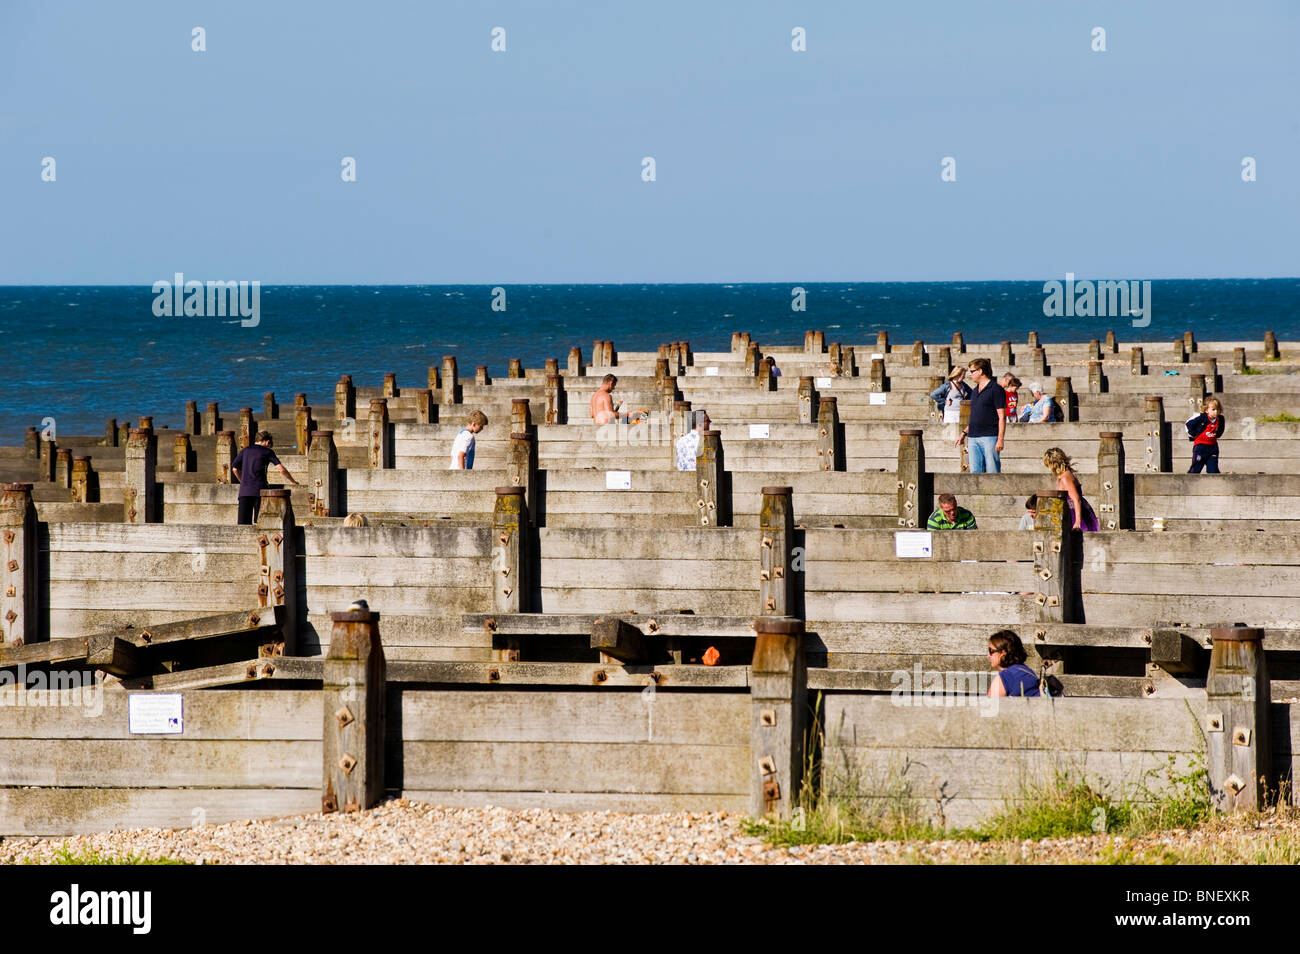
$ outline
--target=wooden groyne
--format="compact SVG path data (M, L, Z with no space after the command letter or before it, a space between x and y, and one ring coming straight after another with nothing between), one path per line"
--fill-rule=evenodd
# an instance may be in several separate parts
M425 381L360 383L343 374L331 395L264 396L259 409L215 399L107 422L103 434L27 440L0 450L4 546L0 706L0 833L62 833L130 823L170 825L366 805L387 791L445 803L647 810L678 808L790 812L810 744L866 798L901 792L958 824L985 816L1021 783L1069 770L1115 790L1147 784L1171 756L1178 767L1204 765L1223 808L1252 806L1293 776L1300 725L1300 553L1294 533L1300 469L1300 342L1249 342L1037 343L835 343L809 331L803 347L767 347L738 332L726 351L696 352L684 341L633 354L602 340L531 369L510 361L508 377L461 376L451 355L431 365ZM953 365L977 356L1050 390L1066 420L1008 426L1002 474L972 474L928 396ZM1021 634L1033 666L1060 677L1066 698L987 701L986 636L1006 626ZM229 463L260 429L272 432L279 457L303 487L265 490L257 525L239 527ZM1191 475L1182 423L1209 395L1221 399L1228 421L1218 476ZM1079 534L1062 521L1064 501L1040 460L1049 446L1067 451L1103 524L1101 533ZM131 731L131 698L179 696L180 732ZM975 514L980 530L911 539L946 492ZM595 425L586 407L605 373L639 422ZM447 470L454 437L474 410L487 415L473 471ZM695 409L710 413L694 471L678 471L674 446ZM1040 496L1034 530L1016 530L1029 494Z

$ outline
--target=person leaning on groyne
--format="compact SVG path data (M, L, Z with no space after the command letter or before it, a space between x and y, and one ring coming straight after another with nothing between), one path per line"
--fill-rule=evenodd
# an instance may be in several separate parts
M1048 448L1042 457L1043 463L1057 480L1057 489L1065 492L1068 497L1066 518L1075 530L1095 532L1100 530L1099 520L1088 501L1083 497L1081 484L1070 459L1059 447Z
M695 471L699 444L703 431L708 430L711 423L707 411L692 411L692 429L677 439L675 443L675 457L677 469L681 471Z
M1037 509L1037 496L1035 493L1025 500L1025 507L1026 511L1022 516L1018 525L1018 530L1033 530L1036 519Z
M450 459L449 469L469 470L473 468L475 453L475 435L481 431L487 426L488 420L484 413L476 410L469 417L465 426L457 435L453 444Z
M279 460L272 449L273 437L268 431L262 430L255 435L254 443L241 450L232 462L231 469L232 475L239 481L238 524L252 524L257 518L260 508L260 491L269 487L266 476L268 465L275 464L287 481L295 486L300 485Z
M1220 401L1216 398L1211 397L1205 400L1202 413L1191 418L1185 424L1189 438L1193 443L1193 456L1189 474L1200 474L1203 468L1206 474L1220 474L1218 462L1219 454L1218 438L1222 436L1226 422L1224 418Z
M931 531L944 530L973 530L978 529L975 517L969 510L959 507L954 495L946 493L939 496L939 507L930 516L927 522L926 529Z
M959 366L952 370L943 384L930 394L930 398L935 402L945 424L959 423L961 403L971 397L972 389L964 380L968 369L964 366Z
M968 426L956 440L957 445L967 439L970 473L1000 473L1000 454L1004 447L1006 419L1006 395L1004 389L993 379L991 362L986 358L974 358L969 362L968 372L976 388L971 398Z

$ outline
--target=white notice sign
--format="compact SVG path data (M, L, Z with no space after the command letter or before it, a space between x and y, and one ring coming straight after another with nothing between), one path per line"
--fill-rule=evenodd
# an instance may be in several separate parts
M606 474L606 489L613 490L630 490L630 485L631 471L608 471Z
M128 696L128 711L129 733L134 734L178 734L183 732L182 695L177 693L155 694L136 693Z
M768 439L770 435L768 424L749 424L749 439Z
M832 384L832 377L816 377L814 383L817 388L830 388Z
M927 559L932 557L932 534L927 531L904 531L895 533L896 558L923 558Z
M883 353L873 353L871 356L872 360L884 360L885 356Z
M870 405L886 405L887 401L887 395L883 392L871 392L869 396L869 401Z
M705 376L717 376L719 373L719 368L716 366L707 366L704 370Z

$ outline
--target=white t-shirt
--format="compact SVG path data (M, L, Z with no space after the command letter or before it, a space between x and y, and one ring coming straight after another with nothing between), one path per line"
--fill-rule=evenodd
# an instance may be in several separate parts
M465 469L472 469L475 445L475 435L467 429L462 429L455 439L451 453L449 469L461 469L459 462L459 454L463 452L466 456Z

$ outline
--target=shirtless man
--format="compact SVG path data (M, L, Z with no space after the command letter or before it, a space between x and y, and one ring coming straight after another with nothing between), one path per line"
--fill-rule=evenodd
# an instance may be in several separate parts
M600 387L593 395L590 402L590 413L594 423L598 425L603 425L615 419L617 409L612 400L612 392L617 382L617 377L613 374L605 374ZM623 406L621 400L617 407Z

